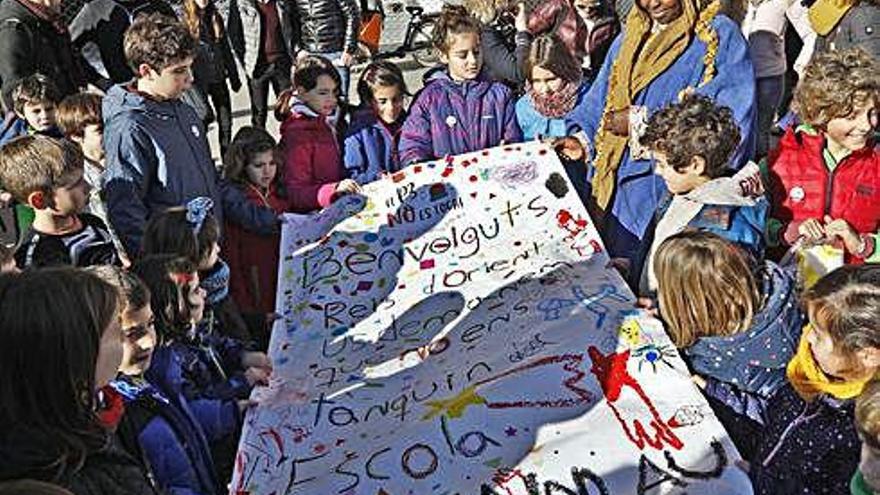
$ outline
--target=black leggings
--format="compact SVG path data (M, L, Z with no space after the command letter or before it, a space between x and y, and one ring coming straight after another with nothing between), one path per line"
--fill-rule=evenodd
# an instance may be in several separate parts
M228 147L232 137L232 110L230 93L225 80L211 85L207 89L207 95L210 99L218 125L218 134L221 151L221 156L225 156Z

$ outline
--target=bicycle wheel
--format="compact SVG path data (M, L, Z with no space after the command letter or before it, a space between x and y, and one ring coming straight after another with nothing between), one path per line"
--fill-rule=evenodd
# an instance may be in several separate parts
M436 20L431 18L423 20L413 34L412 50L413 58L421 67L431 67L439 64L439 56L433 46L432 35Z

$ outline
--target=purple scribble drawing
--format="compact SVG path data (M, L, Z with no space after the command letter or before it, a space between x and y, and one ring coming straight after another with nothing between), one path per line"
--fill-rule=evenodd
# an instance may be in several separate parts
M536 180L538 176L537 163L533 161L528 161L498 166L492 173L492 178L501 185L506 188L516 188L530 183Z

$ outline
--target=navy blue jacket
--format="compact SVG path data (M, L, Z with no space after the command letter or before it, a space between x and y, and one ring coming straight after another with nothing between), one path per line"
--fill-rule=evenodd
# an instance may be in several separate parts
M125 412L118 431L124 442L135 442L148 462L159 487L169 494L178 495L210 495L223 493L218 483L208 442L203 430L182 394L178 392L163 393L159 388L144 380L135 380L130 377L121 375L109 384L122 396L125 403ZM173 363L161 362L166 366ZM180 364L174 363L178 369Z
M351 123L344 142L344 165L350 178L361 184L365 184L377 180L382 173L397 172L401 167L397 147L402 125L406 118L405 112L398 118L398 125L390 126L380 120L372 109L360 109L353 114Z
M179 100L157 101L117 84L109 90L103 101L104 147L106 152L105 193L109 220L130 256L136 256L139 252L145 225L150 216L173 206L180 206L198 196L212 197L216 206L214 212L219 224L223 226L223 216L227 215L231 221L251 231L268 234L277 231L278 221L274 212L248 201L241 191L220 179L213 161L204 126L192 108Z
M755 495L808 494L849 495L849 481L858 467L861 446L854 424L854 400L840 401L823 395L807 404L790 385L785 385L769 401L765 422L766 426L759 436L757 453L750 461L750 477L752 481Z
M750 329L732 336L702 337L683 352L693 372L706 380L707 385L704 392L731 437L741 451L750 451L754 441L754 431L763 421L767 400L786 384L786 367L797 347L802 330L803 320L797 297L796 285L792 275L768 260L761 271L762 295L765 305L754 317Z

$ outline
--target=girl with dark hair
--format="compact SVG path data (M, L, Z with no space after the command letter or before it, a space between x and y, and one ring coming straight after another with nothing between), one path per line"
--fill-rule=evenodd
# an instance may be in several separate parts
M199 275L193 263L186 259L171 255L155 255L143 258L133 265L132 270L147 286L151 295L150 304L160 345L153 352L151 364L145 375L146 379L167 393L182 393L192 406L193 411L211 443L212 453L220 479L227 479L230 474L243 410L250 404L247 398L254 385L267 383L271 367L265 353L245 351L240 342L208 333L198 323L203 320L205 308L205 292L199 285Z
M268 345L267 315L274 314L280 235L264 236L249 232L231 223L226 223L222 251L230 267L230 295L244 314L254 313L263 317L263 344ZM254 127L243 127L236 135L225 158L225 178L241 190L250 202L272 209L279 214L287 210L289 202L285 193L279 169L282 159L281 152L275 140L265 130Z
M360 187L356 181L347 178L343 167L338 138L339 110L338 102L341 79L336 69L328 59L318 56L306 56L297 63L292 80L293 88L281 94L276 109L276 117L281 121L281 142L285 157L284 168L284 181L290 195L293 210L299 212L310 212L327 206L340 196L360 192Z
M193 407L179 389L168 390L149 381L145 376L152 363L153 352L159 344L150 303L150 293L145 284L135 276L116 267L106 265L89 268L90 272L117 287L123 297L121 316L123 339L123 356L117 377L107 387L123 400L125 410L117 429L119 437L129 451L142 452L150 465L158 485L168 493L184 493L192 495L218 495L223 492L216 476L207 436L212 430L204 430L193 412ZM165 370L164 376L177 376L181 373L179 361L156 362L157 366L171 366L173 371ZM214 422L207 422L206 427L214 426Z
M221 154L225 154L232 136L232 106L227 80L235 92L242 88L231 46L225 30L223 18L212 0L183 0L183 21L192 35L198 42L195 59L192 66L193 76L193 83L206 97L210 97L218 124L218 132Z
M93 275L71 268L56 268L0 277L0 375L6 377L0 395L0 482L27 478L54 483L78 494L155 494L154 490L142 466L120 447L115 437L103 427L96 412L102 407L98 390L113 379L122 359L122 341L119 318L120 296L115 288Z
M219 225L213 213L213 201L205 197L199 197L192 200L182 207L170 208L158 215L154 215L146 225L143 251L144 255L161 254L174 254L185 258L195 265L200 274L201 286L206 292L209 320L209 326L214 327L214 316L220 332L225 335L250 343L254 338L233 300L229 298L230 270L228 265L220 256L220 230Z
M543 35L536 38L531 45L525 67L527 80L526 93L516 102L516 116L525 140L565 137L567 133L566 118L583 99L589 89L589 82L583 80L581 68L560 38L555 35ZM586 204L589 197L588 188L587 167L584 160L574 160L560 152L560 158L582 202Z
M397 147L399 142L400 132L406 117L404 101L408 93L403 75L399 67L389 61L378 61L370 64L365 70L358 84L358 92L362 106L353 114L351 126L345 141L344 163L350 177L361 185L377 180L384 174L397 171L401 168Z

